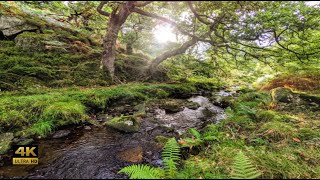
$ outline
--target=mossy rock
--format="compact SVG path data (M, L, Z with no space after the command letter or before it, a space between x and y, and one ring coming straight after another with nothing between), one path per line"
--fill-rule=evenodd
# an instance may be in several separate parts
M68 41L66 37L58 39L56 35L54 34L43 34L31 32L25 32L23 33L18 35L15 39L16 46L21 48L22 50L27 51L45 52L64 53L83 53L87 54L87 53L91 52L92 49L86 44L80 41L75 40L73 41Z
M40 34L32 32L25 32L23 33L18 35L15 39L16 46L21 48L22 50L27 51L44 51L45 49L45 42L48 41L52 41L54 40L53 36L52 36L48 34Z
M120 131L127 132L135 132L139 131L140 125L140 121L138 117L131 115L129 116L122 116L111 119L111 120L106 122L105 125L111 127Z
M274 102L281 102L288 103L293 101L294 95L294 94L290 89L282 87L279 87L271 90L271 95Z
M235 98L231 96L215 96L209 99L214 102L213 103L213 104L220 107L225 108L233 105L235 101Z
M205 108L202 112L204 116L208 117L212 117L216 115L216 113L211 111L207 108Z
M165 109L166 113L175 113L180 111L183 110L185 101L178 99L166 99L159 102L161 103L159 104L160 108Z
M157 136L154 138L155 142L156 142L162 145L165 145L166 143L170 138L162 136Z
M194 102L186 102L185 104L185 108L186 106L187 108L195 110L199 108L200 106L198 103Z
M14 138L13 133L4 133L0 135L0 154L4 154L9 150L10 150L13 138Z

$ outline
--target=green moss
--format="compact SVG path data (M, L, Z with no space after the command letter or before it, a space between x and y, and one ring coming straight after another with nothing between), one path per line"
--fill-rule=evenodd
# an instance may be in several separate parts
M12 133L2 133L4 134L0 134L0 155L3 154L4 154L9 150L10 150L12 142L12 140L14 137Z
M310 140L314 138L319 138L320 136L320 131L318 129L306 128L301 128L300 130L299 128L299 132L298 134L301 139L306 140Z
M75 124L85 120L89 117L86 115L85 106L79 102L74 101L70 101L68 102L56 102L51 104L44 109L42 114L40 118L44 120L48 120L54 122L55 125L60 126L70 124Z
M48 121L42 120L34 124L30 127L15 134L18 136L24 137L28 137L33 135L42 136L40 137L45 137L51 132L52 132L55 125L54 124L52 121Z
M276 112L271 110L259 110L256 115L257 122L258 121L266 122L274 120L279 120L283 118Z
M0 125L8 127L14 127L12 131L17 132L21 131L19 135L23 135L27 136L32 134L43 135L49 132L49 127L53 128L68 124L78 123L88 119L88 113L93 111L96 112L103 111L108 107L118 104L137 103L148 99L162 97L162 92L166 92L170 96L178 91L179 88L184 89L186 85L169 84L131 84L123 85L111 88L94 88L82 89L75 87L66 89L48 90L36 90L32 91L7 93L0 96ZM143 94L144 91L155 91L161 89L160 94ZM23 131L26 128L31 130ZM50 125L46 125L52 122L52 126Z
M291 102L293 97L293 94L291 90L287 88L279 87L271 90L271 95L274 102Z
M162 145L165 145L166 143L170 138L162 136L156 136L154 139L156 140L154 141Z
M221 88L222 87L222 83L220 82L215 78L205 78L201 76L198 77L194 76L196 77L187 78L186 81L192 84L196 87L200 89L211 90L216 90Z
M121 116L111 119L111 120L106 122L105 125L109 126L118 130L126 132L135 132L139 131L140 126L140 122L137 117L133 116Z
M295 137L297 137L297 132L293 126L291 124L282 122L275 121L269 122L268 122L262 125L258 132L260 132L264 133L262 137L266 138L271 141L278 141Z

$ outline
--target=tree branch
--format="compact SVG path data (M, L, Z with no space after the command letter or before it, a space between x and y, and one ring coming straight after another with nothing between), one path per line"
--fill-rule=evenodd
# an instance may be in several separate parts
M149 68L151 71L155 69L155 67L168 58L174 56L184 53L187 49L198 42L199 41L195 38L192 38L192 39L184 43L183 45L176 49L168 51L155 58L149 67Z
M107 1L101 1L98 7L97 6L97 11L101 14L105 16L110 16L110 13L106 12L102 10L103 6L109 2Z
M210 25L211 23L207 21L200 17L202 16L198 14L192 5L192 2L191 1L187 1L187 5L188 4L190 9L198 20L203 23L207 25Z
M154 1L147 1L143 2L138 2L134 3L134 6L137 7L143 7L153 2Z

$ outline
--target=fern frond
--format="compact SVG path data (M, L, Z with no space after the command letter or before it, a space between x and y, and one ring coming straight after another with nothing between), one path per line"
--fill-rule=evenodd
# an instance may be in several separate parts
M166 175L170 178L173 178L175 175L177 171L177 166L176 168L177 163L180 159L180 148L175 138L172 138L168 140L163 149L162 153L162 157L165 168Z
M147 165L143 165L137 164L139 165L133 165L122 168L118 173L120 173L122 172L130 176L130 179L160 179L162 176L163 178L164 173L162 169L158 168L151 167Z
M252 164L249 158L241 151L234 157L234 163L232 167L233 172L231 174L232 178L235 179L254 179L260 176L261 174Z
M199 131L198 131L194 128L189 128L189 131L195 138L200 139L201 139L201 135Z

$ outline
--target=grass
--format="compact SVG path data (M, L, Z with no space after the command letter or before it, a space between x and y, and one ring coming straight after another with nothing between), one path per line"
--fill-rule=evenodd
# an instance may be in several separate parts
M46 135L57 127L69 124L76 124L88 120L91 113L95 113L103 111L108 107L117 104L126 103L137 103L148 99L149 98L161 98L177 96L194 92L198 90L193 85L189 84L150 84L132 83L130 84L104 88L71 88L57 89L37 90L27 96L30 92L22 92L18 91L12 92L5 92L0 94L0 126L3 127L0 131L4 132L11 131L16 132L18 136L24 136L37 135L44 136Z
M261 174L260 178L286 179L299 178L320 178L320 143L319 139L320 135L320 131L316 128L319 124L318 122L320 118L317 116L308 116L313 113L319 114L318 111L312 112L305 109L302 113L298 107L291 107L291 111L274 108L270 109L269 103L272 103L270 97L267 93L254 92L250 92L241 95L227 112L228 118L218 124L214 124L207 126L203 133L204 136L215 136L212 141L207 141L198 155L191 155L189 159L185 160L177 177L182 178L231 178L233 161L238 152L241 151L248 157L254 166Z

